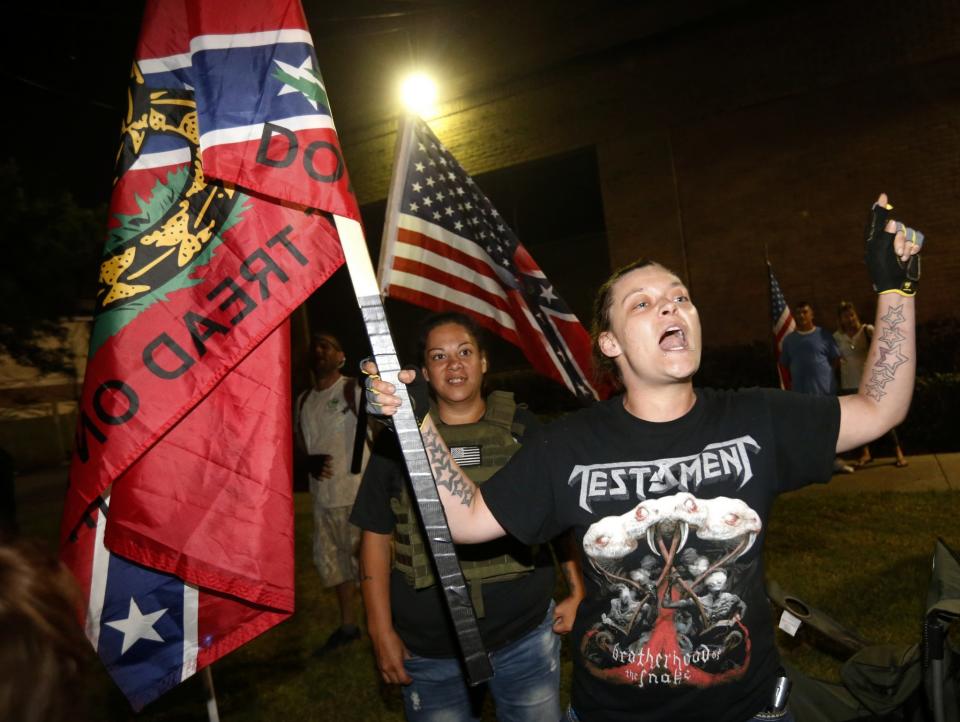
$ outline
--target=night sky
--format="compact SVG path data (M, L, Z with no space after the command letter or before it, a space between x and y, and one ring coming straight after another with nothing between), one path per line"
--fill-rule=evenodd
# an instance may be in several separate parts
M48 196L67 189L84 206L109 201L121 119L126 105L126 88L142 18L144 0L93 0L83 3L17 3L14 19L0 26L0 75L4 85L3 129L0 161L14 158L30 191ZM341 98L340 107L348 107L355 99L347 93L380 98L395 79L380 62L395 67L400 47L405 47L406 27L422 16L439 17L441 22L472 17L468 11L476 2L462 2L455 13L441 0L428 0L398 9L390 0L357 0L339 4L302 0L321 65L325 70L332 97ZM359 48L369 67L361 73L362 82L356 82L354 51ZM387 48L385 59L379 59L373 46L378 43Z
M28 190L45 196L68 190L84 206L108 201L120 122L125 104L125 89L139 29L142 3L132 1L109 3L74 3L69 10L59 10L55 4L23 4L17 13L22 22L5 22L1 67L6 96L3 118L3 145L0 159L15 159ZM23 50L14 50L14 43L30 46Z

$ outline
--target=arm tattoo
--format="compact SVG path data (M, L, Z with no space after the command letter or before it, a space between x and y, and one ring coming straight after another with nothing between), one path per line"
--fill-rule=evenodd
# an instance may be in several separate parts
M872 368L870 380L866 387L866 395L879 402L886 394L884 387L890 382L894 380L897 369L910 359L901 353L901 345L905 338L900 329L905 321L903 315L903 305L890 307L881 320L886 322L883 332L878 338L878 355Z
M477 486L463 474L459 467L455 466L449 452L444 445L434 428L424 431L422 436L428 459L436 481L437 485L447 488L453 497L461 497L461 503L466 506L471 505Z
M373 577L368 574L366 570L362 560L360 560L358 564L359 570L360 583L368 582L373 580Z

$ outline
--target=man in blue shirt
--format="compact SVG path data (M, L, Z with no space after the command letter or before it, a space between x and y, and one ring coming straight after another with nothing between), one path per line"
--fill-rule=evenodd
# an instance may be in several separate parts
M803 301L795 306L796 330L784 337L780 362L790 370L793 391L816 395L835 395L837 391L836 370L839 366L840 352L835 340L829 332L814 324L814 313L810 303ZM838 457L833 470L851 474L855 469Z
M808 302L801 302L795 308L796 330L784 338L781 361L790 371L793 391L821 395L832 395L836 393L836 379L835 370L839 364L840 354L836 341L828 331L814 324L814 311Z

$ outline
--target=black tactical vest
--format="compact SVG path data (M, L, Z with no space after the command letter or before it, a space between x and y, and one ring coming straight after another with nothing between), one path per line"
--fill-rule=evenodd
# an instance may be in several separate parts
M524 426L515 420L516 405L511 392L495 391L486 397L486 411L482 419L475 423L460 425L449 425L441 423L436 408L432 406L431 415L454 458L478 486L487 480L508 461L520 447L517 437L522 437ZM523 545L513 538L506 537L481 544L455 546L464 576L470 587L472 600L478 616L483 616L481 584L515 579L534 570L533 559L536 549ZM435 584L434 569L424 542L419 521L405 483L400 499L391 498L391 507L396 519L394 539L394 567L402 572L413 587L419 590Z

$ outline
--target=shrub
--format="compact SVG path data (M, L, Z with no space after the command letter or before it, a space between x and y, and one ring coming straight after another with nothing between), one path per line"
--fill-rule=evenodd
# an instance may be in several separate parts
M957 433L953 412L960 408L960 373L936 373L917 378L911 407L906 420L897 430L904 451L909 454L924 453L936 453L960 451L960 437Z

